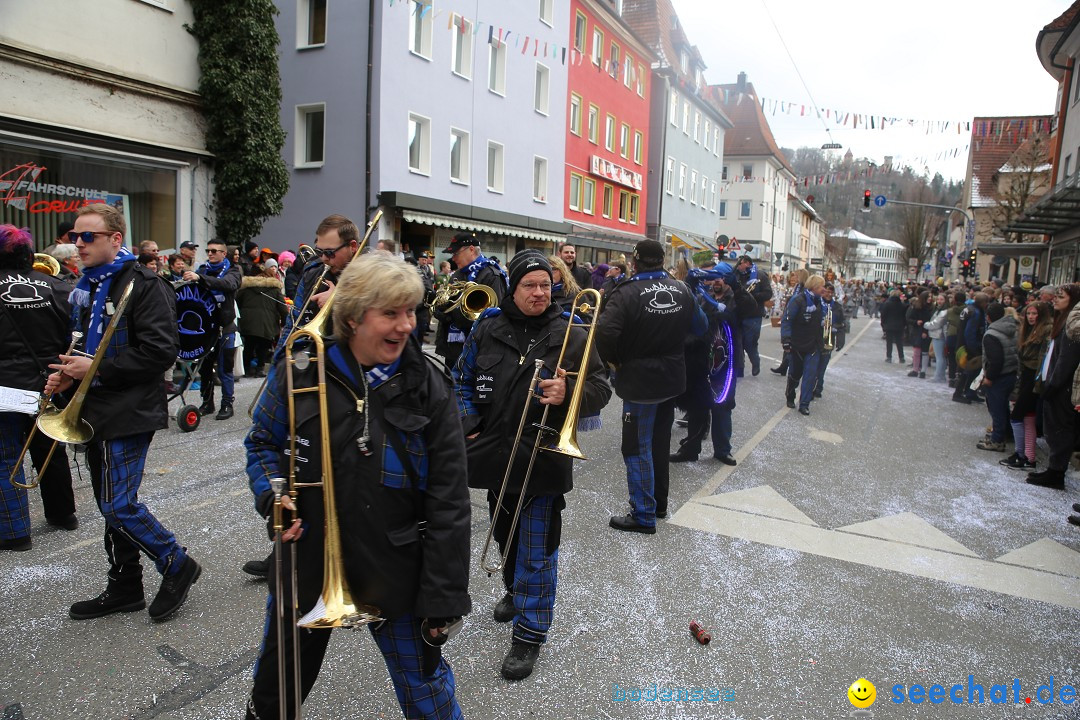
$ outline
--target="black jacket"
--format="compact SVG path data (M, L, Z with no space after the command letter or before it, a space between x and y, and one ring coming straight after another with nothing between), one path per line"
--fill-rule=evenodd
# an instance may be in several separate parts
M362 454L357 441L364 433L364 416L355 409L363 396L358 365L346 347L343 354L349 373L342 371L333 359L327 363L327 395L334 492L338 514L345 574L355 602L376 606L390 620L409 613L422 618L463 616L469 612L470 509L462 431L446 376L425 359L420 347L411 339L405 348L397 374L370 391L369 406L375 408L369 426L371 455ZM284 382L283 363L274 368L271 399L261 404L247 441L249 472L259 511L265 515L272 509L272 494L267 487L265 472L288 475L288 431L277 423L281 436L274 436L262 408L283 406ZM325 512L321 488L301 488L297 503L306 531L297 543L300 610L312 608L322 588ZM307 482L321 480L321 432L317 393L296 395L296 416L298 443L298 481ZM424 487L416 488L385 433L393 427ZM317 381L315 364L293 376L298 386L309 386ZM335 342L326 344L328 358Z
M540 379L551 379L568 323L554 305L548 308L545 325L528 337L535 343L522 354L512 320L499 310L489 312L478 321L466 342L459 364L451 371L465 435L480 431L479 437L467 441L470 487L498 490L501 486L515 435L528 397L529 384L538 358L545 363ZM572 489L572 459L564 454L539 451L527 490L528 495L547 495L564 494ZM596 416L610 399L611 389L604 377L603 366L594 347L590 355L582 397L580 416ZM519 445L508 492L519 493L536 434L534 424L539 422L544 408L537 399L529 399L529 413ZM564 360L564 370L577 372L584 350L586 332L583 326L573 331ZM547 427L561 428L575 383L572 376L568 380L564 403L550 406L546 422Z
M222 335L227 335L236 331L236 318L235 295L240 288L244 276L240 267L231 263L229 268L221 277L216 277L205 274L207 270L206 264L199 267L197 271L199 284L215 295L218 299L218 319Z
M236 297L236 303L240 310L238 328L242 336L251 336L273 340L277 339L287 314L281 282L275 278L252 276L243 278L241 288Z
M823 343L823 311L821 298L800 288L787 303L781 325L781 340L783 344L800 353L812 353L821 350Z
M906 323L906 310L899 297L890 297L881 305L880 312L880 321L883 331L890 332L902 333Z
M685 389L685 366L683 344L698 310L690 288L663 272L661 277L641 280L629 279L616 286L605 298L595 337L597 348L604 362L616 367L615 392L621 399L641 403L660 402L680 395Z
M741 328L732 288L728 287L718 301L724 305L723 311L698 295L694 297L705 314L708 324L707 332L700 336L688 333L684 341L686 387L683 393L676 398L676 406L683 410L709 410L714 403L710 381L714 353L719 352L725 353L729 362L736 362L735 347ZM732 347L726 347L726 333L722 334L722 324L726 324L732 335ZM716 347L718 338L721 347ZM749 296L742 290L743 295Z
M583 289L592 287L592 280L591 273L586 269L575 262L574 266L570 270L571 274L579 287Z
M905 319L907 326L908 336L910 343L913 347L922 347L924 350L929 348L930 338L923 338L923 331L922 326L917 323L921 320L925 324L933 315L933 307L914 308L914 305L910 305L905 312Z
M116 305L129 282L134 282L133 290L126 310L110 343L110 348L99 366L97 379L89 389L81 415L95 430L94 439L99 441L159 430L168 427L168 414L163 375L176 362L179 346L174 289L169 283L149 269L136 262L128 262L112 280L109 298ZM90 314L88 308L80 311L79 330L86 332Z
M767 273L763 272L759 273L757 281L752 287L745 287L749 280L749 272L739 275L740 282L754 300L759 314L765 314L765 303L773 298L773 290L771 285L771 281Z
M11 269L1 269L0 274L0 358L0 385L38 392L43 389L47 375L52 372L47 365L58 362L58 355L67 350L70 342L71 311L68 299L72 286L58 278L33 270L24 273Z

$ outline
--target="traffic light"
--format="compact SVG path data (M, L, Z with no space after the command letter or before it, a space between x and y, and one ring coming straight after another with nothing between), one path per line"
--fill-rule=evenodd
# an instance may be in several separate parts
M962 277L966 278L970 275L971 265L970 261L965 259L962 263L961 270L960 270Z
M867 189L864 192L864 208L870 209L871 199L871 190Z

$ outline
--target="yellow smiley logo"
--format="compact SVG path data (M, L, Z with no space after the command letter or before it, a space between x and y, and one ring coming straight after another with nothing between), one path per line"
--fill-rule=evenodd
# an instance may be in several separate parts
M876 689L874 685L864 678L860 678L849 687L847 695L849 700L854 707L861 709L869 708L873 704L876 699Z

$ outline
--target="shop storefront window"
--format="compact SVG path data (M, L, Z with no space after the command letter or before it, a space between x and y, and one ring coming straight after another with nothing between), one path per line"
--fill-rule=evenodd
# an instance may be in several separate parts
M78 207L93 202L106 202L123 209L128 224L127 246L137 246L142 240L154 240L162 250L176 247L177 218L176 213L177 171L61 152L0 143L0 223L30 228L38 251L53 242L58 224L65 221L73 222Z

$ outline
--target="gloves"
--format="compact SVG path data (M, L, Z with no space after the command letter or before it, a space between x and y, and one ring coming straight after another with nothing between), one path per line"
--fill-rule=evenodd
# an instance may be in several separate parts
M791 350L791 345L790 341L786 340L782 340L782 348L784 352L790 352Z

